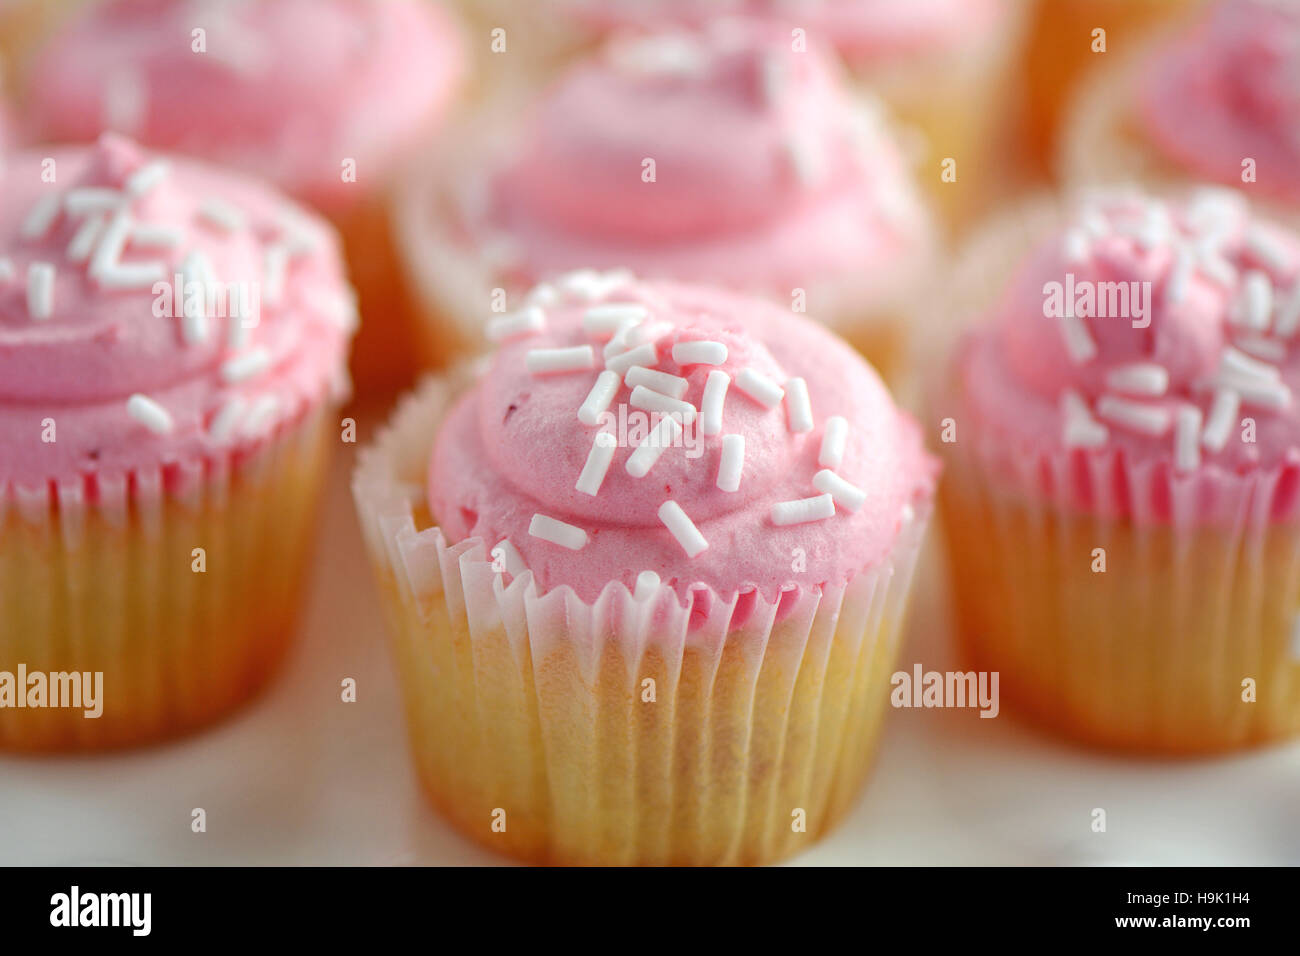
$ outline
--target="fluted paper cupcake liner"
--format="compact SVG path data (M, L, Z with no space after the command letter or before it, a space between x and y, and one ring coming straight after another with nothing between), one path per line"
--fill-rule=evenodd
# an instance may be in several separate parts
M755 592L729 601L702 587L683 608L672 588L643 573L633 590L613 581L589 604L563 586L541 593L527 570L500 570L482 539L448 543L424 504L424 470L443 413L466 379L462 373L428 382L402 406L375 446L365 451L354 481L355 501L393 631L415 762L432 803L468 836L497 850L537 862L605 864L711 864L768 862L804 848L842 817L866 775L883 713L908 585L930 506L918 501L888 559L842 585L787 591L771 603Z
M102 715L88 718L80 707L0 707L0 749L37 750L97 749L149 742L196 728L233 708L263 685L288 647L311 534L311 513L322 479L330 416L320 403L279 427L267 441L218 456L115 476L97 474L38 488L7 486L0 493L0 673L102 673Z

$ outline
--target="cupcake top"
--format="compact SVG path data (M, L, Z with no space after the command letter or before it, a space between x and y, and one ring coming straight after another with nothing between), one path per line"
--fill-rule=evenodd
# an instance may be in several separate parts
M90 474L117 477L140 470L188 466L230 450L252 448L342 379L347 341L354 323L350 289L344 279L336 237L326 224L255 183L192 161L155 156L110 133L95 146L12 154L4 166L0 222L0 490L10 484L36 488Z
M874 113L849 97L832 65L814 51L793 51L789 38L755 24L732 24L698 33L677 32L614 40L598 54L571 67L523 117L501 125L509 130L485 173L479 153L453 189L476 198L459 209L465 231L475 246L493 252L504 276L524 289L541 279L576 267L629 268L643 276L715 283L790 300L793 288L850 290L858 298L896 280L928 236L928 222L900 154ZM813 311L825 314L825 301L808 292Z
M561 0L561 6L590 28L605 31L621 28L656 28L665 24L699 24L720 16L749 16L796 25L834 45L841 54L856 58L887 58L938 52L958 47L972 35L999 23L1008 6L1004 0L762 0L714 0L708 3L688 0Z
M1294 172L1300 165L1300 5L1287 0L1224 0L1203 20L1166 43L1151 57L1143 72L1138 101L1144 128L1166 154L1202 179L1241 184L1244 158L1255 159L1257 181L1249 187L1292 204L1300 204L1300 179Z
M1293 393L1300 384L1300 354L1293 346L1300 323L1300 237L1251 215L1244 200L1228 190L1205 190L1177 202L1126 193L1109 195L1086 202L1073 224L1038 247L1024 263L994 309L991 322L971 333L959 355L958 371L966 416L1021 456L1026 471L1045 481L1037 462L1078 454L1120 466L1090 483L1077 471L1069 479L1080 506L1167 519L1178 484L1199 489L1206 519L1231 500L1221 492L1248 474L1292 473L1277 489L1293 486L1300 450L1300 414ZM1275 517L1292 512L1296 506L1294 489L1272 500Z
M435 441L428 479L430 511L452 542L475 536L497 547L512 575L528 568L543 591L565 584L589 602L612 580L633 588L640 572L654 572L684 598L693 587L707 587L723 597L754 589L771 601L785 588L842 582L886 556L913 501L930 493L936 473L913 421L895 407L879 377L853 350L815 323L773 305L704 287L635 281L625 274L581 271L534 290L525 310L492 320L491 332L503 342L477 383L450 412Z
M458 35L438 5L420 0L278 0L262 4L215 0L108 0L88 5L60 30L32 63L23 84L29 101L29 121L38 137L53 142L89 142L104 128L124 133L153 148L192 154L269 178L290 194L326 205L343 203L381 183L393 164L449 100L463 62ZM343 162L355 159L356 182L343 182Z

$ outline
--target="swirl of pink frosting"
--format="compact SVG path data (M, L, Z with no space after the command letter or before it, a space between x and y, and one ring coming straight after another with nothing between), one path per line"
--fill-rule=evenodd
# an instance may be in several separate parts
M865 284L864 271L878 277L913 259L928 225L898 150L865 105L851 99L830 63L813 51L794 52L787 37L751 23L719 30L616 39L596 56L573 65L530 111L487 175L486 201L465 227L483 246L502 236L511 246L510 265L525 285L569 268L626 266L643 276L713 282L749 290L776 290L788 297L791 288L823 280Z
M1163 151L1199 177L1225 183L1241 184L1243 158L1255 159L1257 182L1251 187L1291 203L1300 203L1300 179L1294 174L1300 159L1300 5L1276 0L1224 0L1203 20L1166 43L1148 61L1138 95L1143 127Z
M842 582L887 555L908 506L930 495L937 472L913 421L895 407L880 379L856 353L820 326L773 305L704 287L617 279L577 284L546 306L534 303L531 333L504 343L475 387L452 409L434 444L428 481L429 506L451 541L479 536L491 547L507 538L544 589L566 584L585 600L593 600L610 580L633 586L639 573L652 570L684 596L692 586L707 585L724 596L756 588L770 599L786 586ZM633 458L658 421L643 410L647 390L686 403L680 440L666 444L646 472L635 476ZM779 523L779 504L822 496L815 481L825 467L861 495L803 523ZM588 324L593 316L609 316L613 305L642 309L644 317L619 344ZM708 544L693 555L660 517L666 501L674 501ZM725 436L743 437L743 463L734 492L718 488ZM616 372L603 417L578 418L607 361ZM537 514L565 523L584 540L576 550L532 533ZM593 349L572 371L544 372L531 364L553 350ZM579 490L590 457L599 456L602 431L613 437L612 458L602 479ZM718 431L709 434L707 382L729 376ZM751 395L754 374L787 393L768 405ZM647 349L639 374L618 363L628 348ZM841 452L826 456L826 432L843 427ZM800 384L806 385L810 421L799 415ZM666 376L641 386L646 369Z
M24 81L29 103L28 118L37 135L46 141L85 142L106 128L122 132L153 148L192 154L271 179L287 193L319 203L340 204L384 181L390 168L447 106L464 65L458 34L438 4L410 0L279 0L273 3L228 3L221 0L112 0L90 5L58 33L34 61ZM343 182L343 159L356 160L356 182Z
M1192 482L1207 520L1227 517L1243 474L1293 472L1300 459L1300 411L1294 393L1300 386L1300 357L1292 346L1300 323L1300 238L1283 228L1251 217L1244 201L1231 192L1204 190L1183 201L1164 201L1133 194L1093 198L1070 226L1034 250L996 304L990 322L969 334L959 352L957 370L962 409L978 435L1021 457L1022 476L1043 483L1057 461L1073 461L1058 471L1078 507L1167 520L1172 516L1178 484ZM1293 474L1270 505L1277 516L1294 512ZM1085 463L1106 459L1106 479L1084 481Z
M340 385L354 314L334 232L321 221L258 184L193 161L156 156L111 133L95 146L12 154L5 165L0 215L0 485L37 486L93 473L118 475L202 459L227 449L253 447Z

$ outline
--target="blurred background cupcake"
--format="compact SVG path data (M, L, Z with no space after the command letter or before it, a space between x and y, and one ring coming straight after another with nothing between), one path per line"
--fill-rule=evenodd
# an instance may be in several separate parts
M752 864L787 856L836 824L864 780L886 700L903 605L937 473L913 421L896 409L879 378L856 354L822 327L775 305L701 287L604 277L602 282L558 283L563 292L545 306L492 320L503 347L479 368L432 379L400 408L374 447L362 453L354 494L396 642L413 748L422 781L439 810L474 840L532 861L589 864Z
M380 394L398 389L414 374L414 341L391 240L389 191L395 173L416 143L425 143L449 108L462 70L461 39L441 4L412 0L360 3L349 0L278 0L272 3L176 2L172 0L103 0L68 21L32 60L20 83L32 135L47 142L86 142L106 128L124 133L151 147L195 155L261 176L325 214L342 234L351 275L367 319L358 340L354 369L361 392Z
M859 348L888 376L898 371L916 289L929 279L935 258L935 228L879 109L847 92L833 64L814 51L795 52L786 38L761 26L732 24L722 28L621 39L571 66L541 96L519 103L511 97L451 139L456 147L430 160L397 195L398 245L422 307L430 350L437 358L482 348L486 317L520 307L533 284L572 269L631 269L644 276L709 282L762 295L787 307L816 316ZM542 306L557 290L547 284L534 293Z
M1119 749L1173 753L1221 751L1280 739L1300 733L1300 657L1292 637L1300 607L1300 429L1293 392L1300 378L1293 338L1300 323L1300 238L1249 214L1241 198L1221 189L1167 201L1128 191L1093 198L1068 217L1047 208L993 227L974 243L955 301L985 320L964 337L933 408L944 429L946 472L940 497L955 592L958 636L975 667L1000 671L1003 700L1046 726L1087 743Z
M259 185L186 159L158 157L108 134L96 146L12 154L6 162L0 224L0 556L0 671L102 673L101 715L89 720L77 709L0 709L0 749L103 748L151 741L198 727L233 707L262 686L283 654L293 630L298 588L311 538L312 510L345 378L346 349L354 321L336 237L326 224Z
M1266 0L1222 0L1193 23L1161 34L1089 81L1067 121L1062 160L1064 179L1069 186L1114 182L1140 182L1159 186L1210 182L1235 186L1280 217L1300 222L1300 18L1300 5Z

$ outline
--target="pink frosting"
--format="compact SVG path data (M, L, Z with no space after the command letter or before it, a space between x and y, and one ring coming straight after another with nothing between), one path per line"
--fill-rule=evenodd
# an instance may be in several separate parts
M38 487L91 475L122 477L138 470L199 462L222 451L257 447L274 429L323 399L342 376L351 324L351 293L343 274L336 236L328 225L255 183L186 159L160 160L110 133L96 147L13 154L5 165L0 213L0 492L10 485ZM260 309L238 320L216 295L202 307L202 322L183 320L184 295L198 305L198 292L214 282L232 292L242 291ZM127 405L136 394L164 410L171 426L155 430ZM128 228L125 244L99 269L99 254L117 224ZM75 253L83 231L98 218L102 228L84 258ZM216 204L238 219L219 226L206 210ZM47 296L31 291L43 269L53 272ZM38 209L53 200L55 214L42 226ZM150 261L158 264L155 276L132 280L131 272L148 275Z
M544 331L509 342L496 353L479 383L456 405L438 433L429 474L429 505L450 541L479 536L491 547L504 538L513 544L543 589L569 584L584 600L593 600L609 580L633 586L638 573L652 570L684 596L692 585L707 585L723 596L756 588L771 600L783 587L842 582L888 554L907 506L931 493L937 467L923 449L916 423L895 407L880 379L855 352L821 327L774 305L702 287L624 281L585 301L571 295L546 308ZM602 363L603 343L584 329L582 318L594 301L647 304L660 328L646 336L657 348L656 369L688 380L684 400L699 407L708 373L719 368L733 378L725 400L721 432L745 438L744 465L738 492L724 492L716 486L723 437L695 431L697 457L685 445L666 448L645 477L630 476L625 463L642 436L625 428L607 476L594 497L574 488L599 431L610 428L617 436L620 416L637 413L625 384L609 406L613 420L587 427L576 416L598 375L597 369L534 375L525 369L530 350L593 344ZM855 513L841 507L826 520L777 526L770 515L774 503L817 496L813 482L827 420L835 415L848 419L847 443L836 473L865 492L865 501ZM742 392L735 379L747 367L781 383L798 376L807 381L814 423L812 431L793 433L784 404L766 408ZM658 510L669 499L677 502L707 540L708 548L692 559L660 520ZM577 551L530 535L530 522L539 513L582 528L588 539ZM673 344L694 341L723 342L729 352L722 365L680 365L672 359Z
M1276 0L1233 0L1219 3L1208 17L1168 43L1153 56L1143 73L1139 99L1143 125L1158 146L1198 178L1241 185L1243 158L1252 157L1257 163L1257 183L1244 187L1293 203L1300 203L1300 178L1295 175L1300 160L1300 5Z
M795 287L871 288L911 270L929 241L929 228L898 150L866 107L849 99L838 73L815 52L794 53L787 39L752 24L701 33L675 33L615 41L598 55L574 65L530 111L491 168L483 208L467 210L466 230L484 248L500 236L509 246L508 275L524 288L551 274L579 267L627 267L646 277L706 282L788 298ZM644 181L647 160L654 160L654 182Z
M1300 409L1293 394L1300 385L1300 357L1292 346L1300 311L1300 238L1276 225L1251 218L1243 201L1229 193L1207 191L1172 205L1133 194L1093 200L1070 228L1039 246L1013 279L986 324L969 334L958 354L958 439L992 442L1007 470L1007 477L1027 484L1036 493L1064 495L1078 508L1164 521L1190 513L1197 521L1229 520L1251 495L1243 482L1267 477L1270 499L1264 506L1275 519L1296 512L1295 470L1300 460ZM1099 309L1076 308L1089 349L1074 349L1050 299L1072 280L1076 306L1097 283L1150 283L1144 319L1131 304L1126 315L1102 317ZM1109 405L1115 398L1168 416L1168 426L1147 432L1114 415ZM1178 459L1180 411L1196 450L1193 458ZM1219 401L1224 402L1222 443L1209 439ZM1124 374L1150 375L1154 368L1162 384L1135 385ZM1245 440L1244 418L1254 419L1254 440ZM1103 428L1077 427L1084 415Z
M960 47L975 34L982 33L1002 23L1010 5L1004 0L797 0L636 0L624 3L606 0L563 0L573 16L590 28L605 31L621 28L659 28L666 24L698 25L721 16L749 16L803 27L813 39L824 38L842 53L855 57L893 57L940 52Z
M392 165L447 105L463 66L458 34L437 4L416 0L277 0L273 3L181 2L174 0L111 0L89 6L56 36L34 62L26 79L30 122L43 140L75 142L92 140L104 127L121 131L154 148L193 154L269 178L288 193L320 203L340 204L383 183ZM342 181L343 159L356 160L356 182ZM193 30L205 29L206 52L195 52Z

